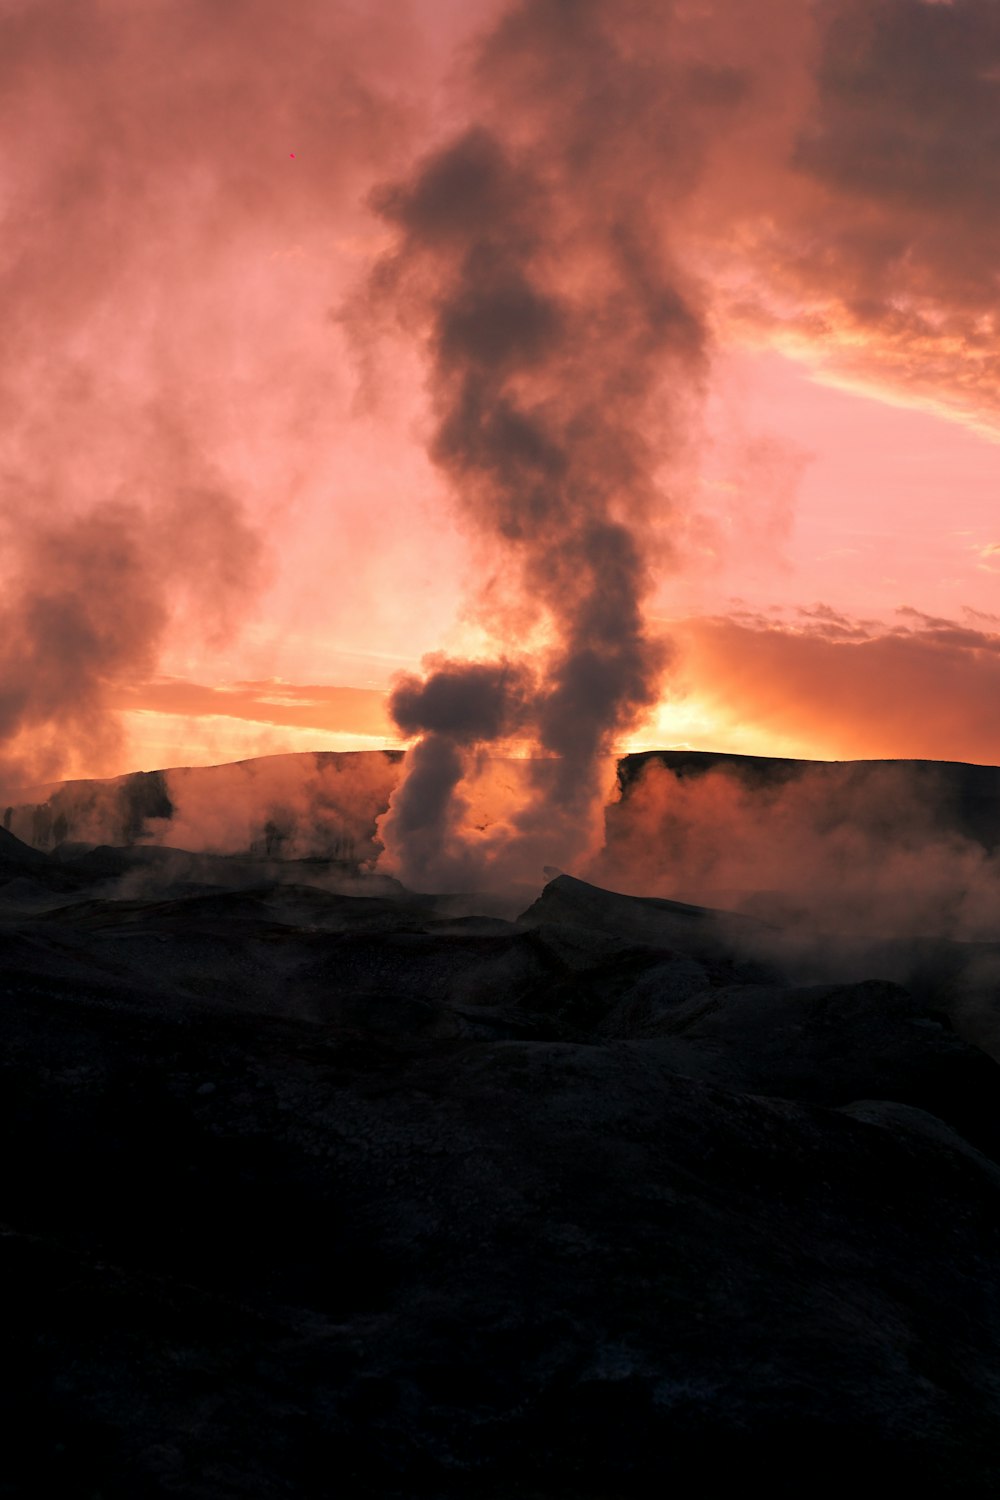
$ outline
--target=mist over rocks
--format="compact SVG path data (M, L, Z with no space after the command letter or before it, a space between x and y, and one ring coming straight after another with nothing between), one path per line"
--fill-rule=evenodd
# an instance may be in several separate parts
M785 929L880 937L933 935L989 942L1000 928L1000 768L927 761L808 762L666 749L606 759L603 846L573 871L604 888L732 910ZM353 871L383 869L381 824L407 764L403 750L282 754L214 767L172 768L101 781L73 782L7 795L2 826L36 848L51 850L63 844L164 846L220 855L334 860ZM558 761L480 756L462 786L462 815L483 842L506 838L511 818L527 796L557 796L562 772ZM544 859L517 883L501 869L486 877L480 859L456 856L438 890L512 892L506 914L522 909L541 888ZM409 754L433 760L437 741ZM403 696L425 691L416 680L400 685ZM422 772L434 779L440 768L428 763Z
M680 1471L722 1492L760 1471L775 1495L802 1495L802 1442L810 1451L809 1493L832 1497L860 1480L983 1498L1000 1484L1000 943L812 941L753 916L659 896L631 896L558 871L517 910L483 892L416 893L340 859L190 851L153 843L39 850L0 830L0 1106L11 1143L0 1164L0 1288L7 1360L4 1493L325 1498L332 1473L351 1495L600 1500L659 1496ZM265 768L255 787L288 786L289 765Z
M664 768L678 781L696 782L720 773L749 792L769 800L794 783L809 783L827 799L827 818L831 825L850 820L861 822L872 813L875 796L887 793L878 810L880 822L899 837L920 833L911 823L915 805L921 810L920 826L930 826L974 840L992 853L1000 843L1000 767L931 760L861 760L829 762L684 750L654 750L628 754L619 761L619 783L623 803L639 790L651 768Z
M636 894L665 896L737 909L787 928L872 936L949 936L966 940L994 938L1000 928L1000 771L995 767L931 761L800 761L683 751L654 751L625 757L619 762L618 793L605 808L605 843L587 871L599 883Z
M219 766L172 768L102 780L71 781L9 796L3 827L39 848L51 849L62 843L170 845L196 852L261 855L280 858L319 857L360 864L374 862L376 822L399 775L402 751L384 750L369 752L314 752L263 757Z

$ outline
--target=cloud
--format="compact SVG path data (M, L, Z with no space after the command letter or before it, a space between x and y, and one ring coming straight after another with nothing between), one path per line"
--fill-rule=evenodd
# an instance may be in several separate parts
M109 706L117 711L180 715L187 718L226 717L264 724L384 738L391 741L396 737L386 710L385 694L375 689L314 684L297 684L271 680L246 681L225 685L209 685L175 679L119 684L108 694Z
M681 647L676 692L689 693L717 706L721 721L750 721L759 729L818 758L921 758L995 763L1000 742L1000 634L906 608L900 611L897 625L846 621L834 612L814 612L792 624L785 621L728 617L686 621L674 631Z
M995 248L1000 218L1000 13L992 0L959 0L948 6L921 0L824 0L802 10L802 24L776 45L781 64L767 76L757 63L741 129L721 153L718 177L705 190L716 219L702 227L713 239L722 297L718 315L732 332L776 344L813 361L825 377L932 405L1000 434L1000 360L996 341ZM765 110L775 115L770 128L759 117Z

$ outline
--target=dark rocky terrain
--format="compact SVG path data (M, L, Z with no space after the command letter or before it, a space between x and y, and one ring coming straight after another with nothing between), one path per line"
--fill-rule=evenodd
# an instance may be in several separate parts
M683 903L616 895L560 874L512 921L471 897L419 896L329 861L214 858L148 848L35 850L0 831L0 986L5 1133L0 1208L7 1385L0 1495L97 1497L473 1497L572 1500L721 1493L759 1483L771 1494L825 1496L886 1483L940 1496L994 1496L1000 1484L1000 1077L993 1055L1000 945L936 938L834 943Z

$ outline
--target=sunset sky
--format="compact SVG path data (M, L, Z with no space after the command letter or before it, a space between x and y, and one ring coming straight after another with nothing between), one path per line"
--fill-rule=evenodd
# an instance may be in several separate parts
M384 703L393 679L433 653L482 660L547 651L560 603L534 599L522 543L484 525L458 459L442 456L448 367L431 321L456 270L434 237L427 162L457 141L499 140L507 160L532 162L530 214L511 175L511 216L541 243L533 270L578 319L560 379L582 379L580 320L594 306L586 360L600 373L605 348L646 493L607 502L636 537L644 571L637 595L649 637L665 644L658 705L634 714L617 747L679 746L813 757L924 757L1000 763L1000 369L996 320L1000 231L1000 5L988 0L596 0L0 0L0 129L3 133L0 388L0 781L8 785L304 749L403 744ZM654 262L676 295L675 333L645 342L626 286L604 288L595 238L606 200L608 218L640 205L643 242L629 248L638 282ZM549 354L510 376L522 399L552 403ZM629 345L614 323L617 296L630 308Z

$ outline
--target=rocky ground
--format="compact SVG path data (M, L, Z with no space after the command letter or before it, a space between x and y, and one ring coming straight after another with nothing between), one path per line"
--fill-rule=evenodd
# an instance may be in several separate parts
M0 1496L145 1497L463 1497L583 1500L724 1493L756 1481L778 1496L822 1496L889 1483L940 1496L994 1496L1000 1482L1000 1079L991 1053L1000 946L938 942L833 947L695 906L621 896L557 875L515 920L453 898L412 896L388 881L364 883L328 863L207 859L154 850L35 851L0 832L0 1003L5 1131L0 1208L7 1388Z

